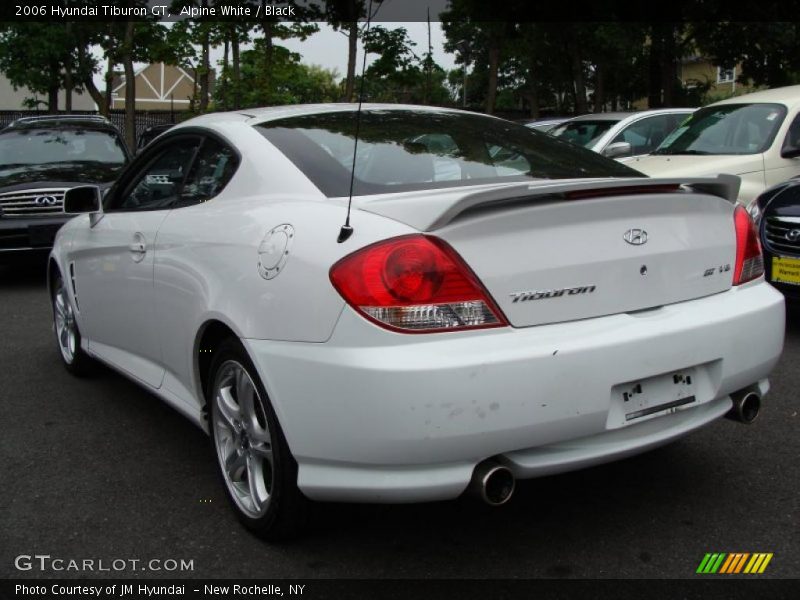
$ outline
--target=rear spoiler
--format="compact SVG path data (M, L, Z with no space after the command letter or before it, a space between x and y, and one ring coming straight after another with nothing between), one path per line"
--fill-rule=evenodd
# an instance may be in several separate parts
M425 231L432 231L443 227L465 213L481 210L527 204L533 200L546 201L563 201L573 199L644 193L696 192L720 197L734 204L737 200L741 181L738 176L722 174L714 178L657 179L649 178L598 180L579 180L542 184L527 184L483 191L466 195L451 204L426 226L421 229Z

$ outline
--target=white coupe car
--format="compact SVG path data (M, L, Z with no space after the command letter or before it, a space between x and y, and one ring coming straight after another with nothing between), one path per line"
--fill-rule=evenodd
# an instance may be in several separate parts
M482 115L425 107L365 105L359 119L352 104L258 109L201 116L174 127L140 153L104 198L90 185L66 192L65 212L83 213L61 229L50 258L49 278L58 347L67 370L82 375L97 359L136 381L209 432L227 494L243 523L269 539L290 535L300 525L306 501L410 502L452 499L469 489L493 505L509 499L516 479L567 471L624 457L661 445L727 414L746 422L754 420L784 339L784 298L764 281L760 245L747 212L734 203L739 179L650 180L626 166L569 143L531 134L524 126ZM345 227L352 188L351 229Z

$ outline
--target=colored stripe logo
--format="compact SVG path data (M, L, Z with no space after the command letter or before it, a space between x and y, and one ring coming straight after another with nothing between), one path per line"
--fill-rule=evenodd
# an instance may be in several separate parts
M767 566L773 557L773 553L706 553L703 559L697 568L696 573L701 574L760 574L764 572Z

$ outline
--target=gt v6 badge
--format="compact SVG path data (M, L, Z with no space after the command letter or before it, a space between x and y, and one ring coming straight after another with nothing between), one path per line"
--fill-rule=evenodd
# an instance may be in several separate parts
M730 272L731 268L730 264L720 265L721 266L709 268L704 271L703 277L708 277L713 275L716 273L721 273Z
M594 284L587 286L580 286L576 287L537 291L527 291L512 293L510 295L513 299L512 303L552 298L557 298L565 296L570 296L593 293L596 288Z

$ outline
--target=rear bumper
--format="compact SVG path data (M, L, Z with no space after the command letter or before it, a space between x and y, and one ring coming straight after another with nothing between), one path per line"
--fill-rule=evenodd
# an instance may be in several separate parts
M766 376L780 357L784 331L783 297L767 284L760 282L702 299L666 306L657 310L521 329L512 328L426 336L395 334L376 327L346 308L330 341L321 344L244 340L267 388L299 468L299 486L312 499L384 502L420 501L453 498L463 492L477 463L491 456L509 465L518 477L530 477L580 468L644 451L678 437L721 416L731 407L730 393L755 384L767 392ZM619 419L619 385L693 368L695 402L627 424Z

